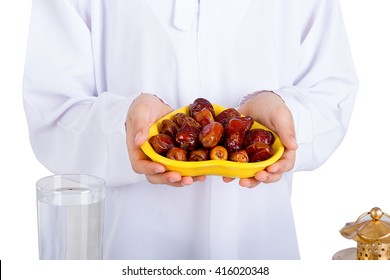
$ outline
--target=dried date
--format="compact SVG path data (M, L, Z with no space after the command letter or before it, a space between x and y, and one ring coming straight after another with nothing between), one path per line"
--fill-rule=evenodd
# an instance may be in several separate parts
M183 161L187 161L187 153L184 149L177 147L173 147L167 152L166 157L173 160Z
M243 125L245 129L245 132L248 132L251 128L254 123L254 121L252 117L248 116L244 116L240 117L243 122Z
M220 123L225 127L228 123L233 117L239 117L241 116L239 112L235 109L233 108L228 108L224 110L221 113L216 116L215 121L219 122Z
M257 142L261 142L268 145L272 146L275 140L273 133L267 130L259 128L254 128L247 132L245 136L243 145L246 147L253 143Z
M164 155L171 149L175 146L174 141L174 139L168 135L164 134L159 134L152 136L149 140L150 145L151 145L155 152L161 155Z
M199 112L204 108L205 108L210 111L213 117L215 117L215 113L213 105L207 99L203 98L197 98L193 103L189 105L190 115L192 118L198 112Z
M228 152L226 148L222 146L216 146L210 150L209 156L211 160L227 160L228 158Z
M249 162L249 157L246 151L244 150L240 150L235 152L229 153L229 160L236 162L245 163Z
M183 124L179 129L176 135L175 139L179 146L184 149L184 150L189 151L196 149L199 145L199 141L198 139L199 133L202 128L201 127L194 119L190 117L186 117L186 118Z
M207 149L202 148L200 149L199 149L191 151L188 160L191 161L203 161L208 160L209 156L209 150Z
M188 126L192 127L198 131L199 131L203 128L202 127L194 118L190 117L186 117L183 122L182 127L181 125L180 129L184 126Z
M219 142L223 134L224 130L223 126L218 122L213 122L203 127L199 134L199 140L200 142L204 148L212 148L218 145Z
M261 142L255 142L250 145L245 149L249 157L249 162L255 162L264 161L270 158L274 153L273 148L270 146Z
M245 132L245 126L243 120L239 117L233 117L228 123L225 128L224 145L229 153L236 151L242 150L242 145L244 140Z
M178 127L174 121L169 119L165 119L161 122L160 131L163 135L164 134L171 136L173 138L175 138L177 132L179 128Z
M193 118L203 127L210 123L214 122L214 118L212 114L207 108L203 108L203 109L197 112L193 115Z
M177 113L173 115L172 120L179 128L182 126L187 116L185 113Z

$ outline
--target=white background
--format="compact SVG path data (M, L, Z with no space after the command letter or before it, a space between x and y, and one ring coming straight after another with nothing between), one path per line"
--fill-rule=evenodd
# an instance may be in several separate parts
M295 177L292 199L302 261L296 262L267 262L273 270L274 280L278 275L291 276L295 273L299 276L316 274L316 278L322 279L319 275L331 276L336 274L352 276L356 268L362 278L369 269L371 276L385 268L384 264L373 268L361 263L357 266L348 262L340 262L330 261L334 253L345 248L354 247L357 243L343 238L338 232L346 222L352 222L361 214L377 205L390 214L389 147L390 131L389 127L390 117L390 37L390 0L340 0L356 67L360 80L360 88L349 130L343 143L328 162L315 171L298 173ZM7 279L25 279L37 276L46 279L54 277L64 279L75 275L109 279L122 278L120 269L130 262L106 262L102 265L94 265L94 262L85 262L76 270L74 266L60 262L38 262L35 192L35 183L39 178L51 174L36 159L30 147L21 96L22 77L31 1L11 0L0 3L0 125L0 164L0 258L2 262L2 272ZM214 265L213 261L201 264L206 266ZM145 263L152 267L160 263ZM201 266L200 262L194 262L192 266ZM177 265L176 261L167 265ZM228 266L232 262L221 263ZM386 262L387 270L390 265Z

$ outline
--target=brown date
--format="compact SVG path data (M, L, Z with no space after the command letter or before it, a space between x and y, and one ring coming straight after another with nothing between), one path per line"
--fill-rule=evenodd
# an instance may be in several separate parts
M249 162L249 158L247 152L244 150L240 150L235 152L229 153L229 160L242 163L246 163Z
M168 135L164 134L158 134L153 136L149 139L150 146L151 145L152 146L155 152L161 155L165 155L169 150L175 146L173 138Z
M203 161L208 160L209 152L209 151L210 150L201 148L201 149L194 150L190 152L190 154L188 158L189 161Z
M215 113L214 108L210 102L207 99L203 98L197 98L193 103L189 105L190 116L193 117L195 113L199 112L200 111L204 108L208 109L212 114L214 118L215 117Z
M195 149L199 146L199 142L198 138L201 127L194 119L190 117L186 117L186 118L183 124L179 129L177 133L175 138L176 142L182 148L187 151L190 151Z
M245 128L245 132L248 132L254 123L254 121L252 117L248 116L243 116L241 117L240 117L243 122L243 124Z
M273 148L270 146L261 142L256 142L250 145L245 149L249 157L249 162L255 162L264 161L270 158L274 153Z
M187 117L187 115L183 113L177 113L173 115L172 120L178 127L181 127L184 122L186 117Z
M184 126L184 125L186 126L190 126L194 128L199 131L203 128L202 127L194 118L190 117L186 117L183 122L182 126L180 128Z
M160 131L163 135L164 134L171 136L173 138L175 138L176 134L178 130L178 127L174 121L169 119L164 119L161 123L160 127Z
M245 126L243 120L239 117L233 117L228 123L225 128L224 134L224 145L230 154L232 152L241 150L244 139L245 133Z
M199 140L200 142L204 148L212 148L216 146L219 142L223 134L224 130L223 125L218 122L213 122L203 127L199 134Z
M233 117L239 117L241 116L239 112L236 109L232 108L228 108L224 110L221 113L216 116L215 121L219 122L225 127L228 123Z
M203 127L210 123L214 122L214 118L212 114L207 108L203 108L203 109L197 112L193 115L193 118Z
M166 157L173 160L183 161L187 161L187 153L184 149L177 147L173 147L167 152Z
M273 133L267 130L259 128L254 128L246 133L243 144L245 148L246 147L253 143L257 142L261 142L266 144L272 146L275 140Z
M227 160L228 156L228 152L225 147L221 146L217 146L213 148L212 148L209 153L209 158L212 160Z

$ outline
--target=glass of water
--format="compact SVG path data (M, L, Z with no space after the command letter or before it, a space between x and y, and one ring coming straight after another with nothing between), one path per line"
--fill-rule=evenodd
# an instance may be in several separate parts
M39 244L39 255L40 259L78 260L87 259L93 260L102 259L102 245L103 223L105 192L105 181L98 177L87 175L53 175L41 179L36 183L37 201L38 228Z

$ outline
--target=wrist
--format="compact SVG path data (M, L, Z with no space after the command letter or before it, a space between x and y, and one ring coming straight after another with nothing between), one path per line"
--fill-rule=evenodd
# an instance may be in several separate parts
M247 114L249 115L253 115L256 111L257 110L256 101L261 98L267 98L267 96L271 96L276 95L273 91L262 90L263 91L257 91L247 95L243 97L240 101L239 105L241 110Z
M265 91L265 90L263 91L257 91L246 95L242 97L239 103L239 106L241 106L248 102L252 100L259 95L269 91Z

